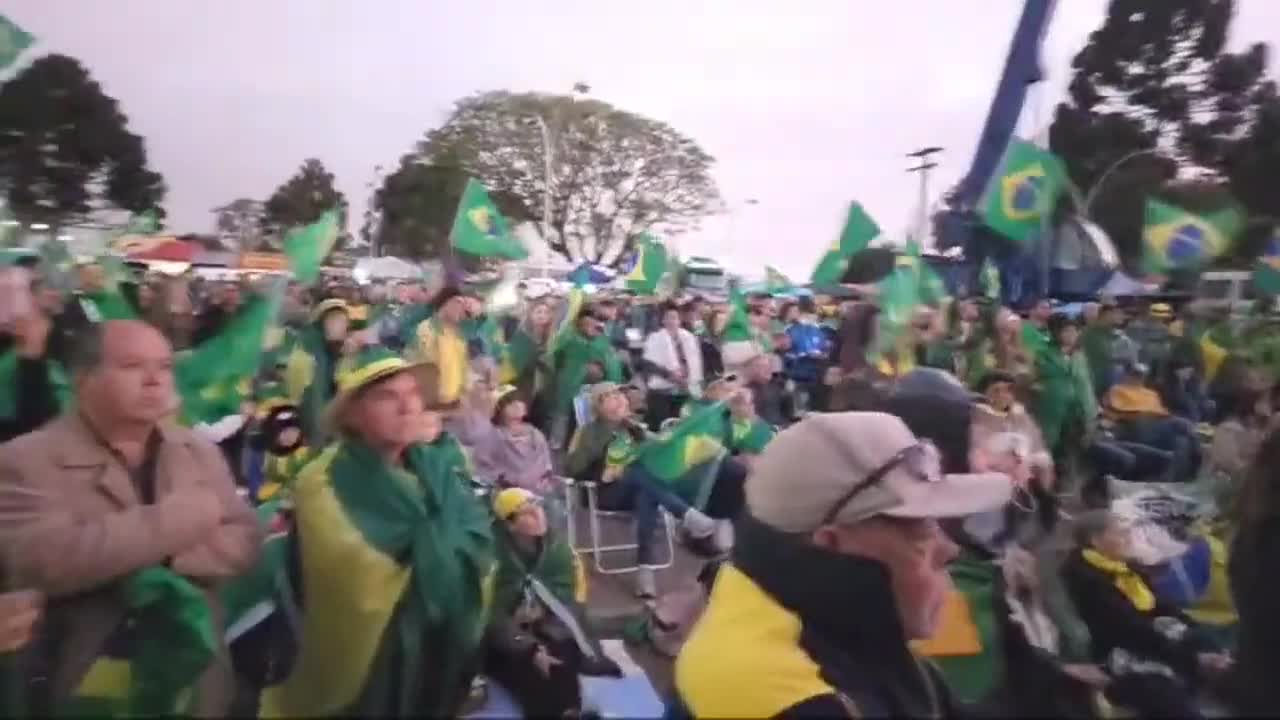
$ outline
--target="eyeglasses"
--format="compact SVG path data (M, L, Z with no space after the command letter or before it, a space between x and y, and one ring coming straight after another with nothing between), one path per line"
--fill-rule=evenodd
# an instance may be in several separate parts
M935 483L942 479L940 452L932 442L923 440L902 449L862 480L854 485L840 497L824 517L821 525L830 525L847 505L862 492L882 482L889 473L897 469L902 469L920 483Z

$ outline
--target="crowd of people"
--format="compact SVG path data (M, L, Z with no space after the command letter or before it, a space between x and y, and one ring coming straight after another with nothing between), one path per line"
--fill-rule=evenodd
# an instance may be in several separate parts
M620 675L586 613L588 575L573 520L583 506L631 516L635 595L659 606L658 528L671 517L683 549L704 560L701 600L676 651L670 717L1079 716L1200 717L1207 697L1243 715L1280 713L1280 628L1275 567L1280 551L1280 437L1271 421L1277 365L1269 350L1275 323L1262 312L1243 319L1162 303L1122 305L1106 297L1071 314L1048 299L1015 310L982 296L916 308L905 330L887 338L873 288L832 296L645 297L619 291L536 296L522 287L516 307L495 311L484 288L463 283L289 284L251 372L190 393L175 380L190 353L226 337L255 300L274 293L280 281L239 284L160 276L115 284L94 263L80 267L74 291L54 291L39 264L3 271L0 359L0 547L5 581L0 626L11 712L294 716L458 716L483 698L486 677L512 693L527 716L587 716L579 677ZM1133 521L1115 506L1134 486L1208 497L1193 523L1158 526L1163 553L1142 552ZM276 611L250 624L235 597L260 576ZM1208 584L1186 580L1193 547L1212 549Z

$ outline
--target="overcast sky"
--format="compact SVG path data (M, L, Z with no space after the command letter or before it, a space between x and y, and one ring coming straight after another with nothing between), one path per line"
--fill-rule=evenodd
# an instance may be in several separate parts
M715 175L734 217L709 219L701 232L675 239L684 254L712 254L737 270L756 274L765 263L802 277L838 231L845 204L856 197L893 234L901 235L915 212L917 192L902 154L928 144L947 148L933 183L935 197L958 178L969 163L1022 3L1016 0L366 0L4 0L2 13L40 38L34 54L58 52L78 57L121 106L171 189L165 202L173 230L205 232L212 228L211 208L240 196L264 198L309 156L324 160L353 205L353 226L363 212L376 165L391 167L426 130L442 122L454 99L475 91L498 89L568 92L576 81L588 82L595 98L672 123L717 157ZM1021 123L1027 135L1046 126L1069 78L1069 61L1103 17L1107 0L1059 0L1043 53L1050 80L1032 94ZM1240 0L1233 45L1262 40L1280 47L1280 0Z

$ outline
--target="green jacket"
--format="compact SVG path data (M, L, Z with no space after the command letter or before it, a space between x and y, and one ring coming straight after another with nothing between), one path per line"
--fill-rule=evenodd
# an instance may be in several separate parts
M503 654L527 657L535 648L534 641L527 631L528 624L550 629L545 623L554 623L556 632L567 631L584 656L604 656L601 648L589 632L585 617L586 583L584 570L578 557L564 538L549 530L532 554L520 547L505 522L495 519L493 531L496 543L496 565L492 611L487 633L489 649Z
M1036 370L1038 391L1035 406L1035 415L1040 425L1046 446L1055 451L1059 450L1064 431L1070 425L1077 422L1081 428L1090 428L1096 418L1098 410L1088 365L1083 354L1078 351L1066 356L1055 346L1050 346L1036 356Z
M554 408L561 413L571 412L573 400L585 382L588 364L599 363L604 367L604 380L619 383L623 381L622 367L615 350L604 334L588 339L575 329L568 333L555 351L554 360L555 373L554 396Z
M585 590L580 562L566 540L550 532L532 558L519 549L505 522L495 519L494 528L496 565L493 590L492 613L494 619L512 616L523 601L526 578L535 577L562 602L573 606L585 600Z

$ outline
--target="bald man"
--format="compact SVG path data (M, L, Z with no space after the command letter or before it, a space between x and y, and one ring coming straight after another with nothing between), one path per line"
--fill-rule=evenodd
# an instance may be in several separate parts
M171 348L163 335L139 321L111 321L82 330L70 364L76 396L76 408L42 428L0 446L0 543L12 577L25 587L46 594L52 639L50 701L57 704L71 696L95 659L116 643L127 618L119 584L138 570L166 566L203 590L218 624L215 592L223 582L249 569L259 553L260 535L252 510L237 496L230 471L217 447L169 420L176 403ZM224 652L199 680L197 715L224 713L233 687ZM135 618L136 632L147 633L145 617Z

